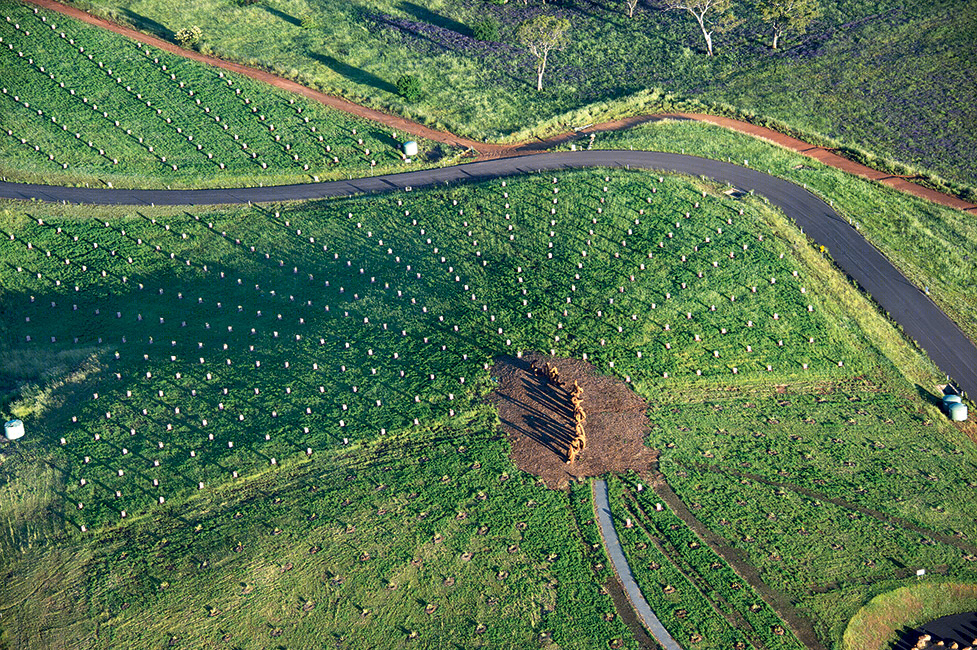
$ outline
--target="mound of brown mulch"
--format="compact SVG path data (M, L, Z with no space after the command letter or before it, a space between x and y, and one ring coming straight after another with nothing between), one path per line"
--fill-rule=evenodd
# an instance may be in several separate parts
M498 408L501 421L511 443L511 458L520 469L542 478L547 487L564 489L571 479L635 470L642 473L653 471L658 452L644 445L647 403L622 381L597 374L596 368L585 361L526 352L523 357L505 356L497 358L492 373L499 385L489 398ZM573 409L569 398L575 381L583 388L583 407L587 414L586 428L588 445L572 466L566 462L568 448L574 435ZM533 362L540 367L547 363L558 368L563 387L556 385L543 376L534 373L531 366Z

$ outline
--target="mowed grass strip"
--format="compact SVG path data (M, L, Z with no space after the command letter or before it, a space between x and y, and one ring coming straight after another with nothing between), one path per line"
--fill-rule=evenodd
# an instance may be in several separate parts
M16 4L6 8L0 26L0 57L6 70L0 94L5 119L0 134L3 174L10 179L153 187L230 186L322 180L400 171L451 155L450 148L420 141L420 157L408 164L399 147L411 137L288 94L244 77L193 62L62 16Z

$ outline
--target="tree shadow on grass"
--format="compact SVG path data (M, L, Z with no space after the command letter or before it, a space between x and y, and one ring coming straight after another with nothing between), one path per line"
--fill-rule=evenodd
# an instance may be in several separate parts
M397 89L393 84L373 74L342 62L330 56L314 52L308 51L308 56L314 60L319 62L325 65L338 74L355 83L367 85L379 90L393 94L397 94Z
M937 407L942 407L942 401L943 395L936 395L918 384L915 385L918 394L923 401Z
M426 8L410 2L401 2L398 6L399 9L419 20L445 29L451 30L466 36L472 36L470 28L464 24L442 15L433 12Z
M164 39L170 41L174 40L175 36L174 32L163 25L149 18L138 13L134 12L127 8L122 8L120 11L128 22L137 30L150 33L159 36Z
M260 7L270 14L297 27L301 27L301 20L295 17L285 13L273 7L271 7L265 4Z

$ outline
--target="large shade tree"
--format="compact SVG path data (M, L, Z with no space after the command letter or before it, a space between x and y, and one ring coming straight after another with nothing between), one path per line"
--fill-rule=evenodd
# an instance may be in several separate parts
M517 30L518 41L523 44L536 59L537 90L542 90L542 81L550 52L564 47L566 43L566 37L570 24L568 20L548 15L539 15L520 24Z
M762 0L758 6L763 20L771 25L773 32L772 49L777 49L780 38L787 32L803 34L810 23L821 15L821 8L817 0Z
M713 42L712 37L715 32L724 32L735 26L736 21L732 13L733 0L666 0L665 7L670 10L683 10L696 20L706 43L707 52L709 56L713 55Z

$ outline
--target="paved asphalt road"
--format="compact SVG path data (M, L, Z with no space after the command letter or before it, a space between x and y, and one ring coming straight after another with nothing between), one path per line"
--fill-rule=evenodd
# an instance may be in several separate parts
M640 591L623 551L612 519L606 482L600 479L593 482L594 496L594 504L597 514L599 526L604 545L615 572L624 588L633 607L645 627L664 650L683 650L663 626Z
M249 188L185 190L140 190L62 187L0 182L0 197L18 199L106 205L194 205L273 202L353 195L488 179L519 174L586 167L625 167L653 169L708 177L762 195L792 218L815 242L825 246L838 266L860 285L919 344L951 379L971 396L977 397L977 348L946 315L826 203L798 185L749 168L689 155L653 152L606 150L602 151L556 152L483 161L450 167L353 180L299 185Z

